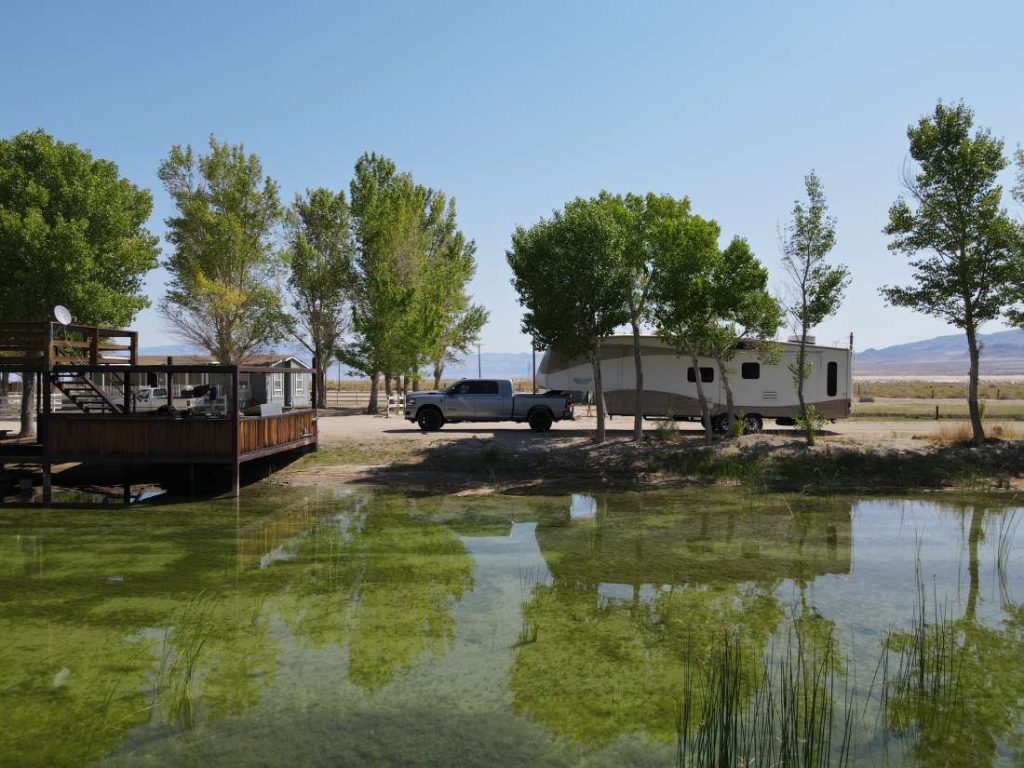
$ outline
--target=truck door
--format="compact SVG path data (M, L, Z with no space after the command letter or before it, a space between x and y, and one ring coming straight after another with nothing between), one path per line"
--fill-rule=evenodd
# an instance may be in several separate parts
M508 418L511 414L511 405L500 393L499 382L483 380L470 382L470 397L472 398L476 420L494 420Z
M473 398L470 392L472 382L464 381L454 385L447 391L444 403L445 416L449 420L461 420L474 418L474 411Z

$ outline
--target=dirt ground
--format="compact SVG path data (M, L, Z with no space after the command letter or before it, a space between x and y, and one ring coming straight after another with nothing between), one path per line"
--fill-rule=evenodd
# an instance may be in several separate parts
M423 445L433 445L474 438L496 441L513 445L526 441L553 440L560 442L583 442L592 438L596 430L596 417L579 415L575 421L556 423L548 434L533 434L527 425L501 422L452 424L435 433L424 433L415 425L393 414L389 417L333 411L321 412L319 419L320 445L325 448L336 448L351 444L378 444L382 441L399 441L414 440ZM941 431L951 429L956 422L949 420L904 419L874 420L852 418L827 424L822 435L824 441L853 446L911 449L927 442ZM614 417L606 423L610 440L627 440L632 433L633 417ZM677 422L672 426L661 420L644 421L644 431L656 431L671 427L680 432L698 437L701 430L696 422ZM791 442L796 436L792 427L780 427L768 422L759 440ZM13 420L0 420L0 428L16 432L20 424Z
M390 417L353 414L321 413L318 424L321 447L334 448L354 443L363 444L400 440L415 440L424 445L433 445L474 438L497 441L511 445L527 441L551 440L573 442L590 440L596 431L596 417L579 415L574 422L557 422L547 434L534 434L526 424L504 423L464 423L447 425L438 432L424 433L414 424L394 415ZM847 419L827 424L822 435L822 440L847 445L908 449L920 446L922 441L927 442L942 430L949 430L954 422L927 420L867 420ZM684 421L670 424L660 420L644 421L644 431L654 432L671 428L698 438L702 431L697 423ZM626 440L632 435L633 417L614 417L607 422L608 437L612 440ZM788 442L797 437L792 427L781 427L766 422L765 431L757 439Z

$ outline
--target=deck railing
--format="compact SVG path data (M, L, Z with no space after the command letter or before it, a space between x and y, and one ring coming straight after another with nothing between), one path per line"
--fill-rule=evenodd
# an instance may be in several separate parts
M239 423L239 453L243 455L263 451L288 444L298 444L310 439L315 439L317 434L317 425L314 410L300 410L269 416L243 418Z
M0 366L15 369L48 370L55 365L135 365L138 361L138 335L135 331L79 325L62 325L50 322L2 322L0 326Z
M146 459L154 461L220 460L227 461L232 457L232 422L226 419L175 419L146 415L117 415L56 414L49 417L46 428L47 452L56 459L74 460L79 457L101 457Z

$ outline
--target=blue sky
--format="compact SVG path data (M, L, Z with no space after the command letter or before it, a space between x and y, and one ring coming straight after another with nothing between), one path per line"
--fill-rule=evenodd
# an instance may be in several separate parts
M37 3L4 1L0 136L39 127L118 163L124 175L154 192L153 232L162 233L170 202L157 181L156 168L173 143L204 146L210 132L258 154L288 201L302 189L322 185L346 190L354 161L366 149L386 154L420 180L457 198L461 228L478 244L479 269L471 291L492 313L482 341L488 351L527 351L504 254L514 225L532 223L572 197L610 190L689 195L696 211L721 223L724 237L745 236L782 287L777 231L802 191L802 176L814 167L822 178L840 231L834 258L849 265L854 278L844 308L817 333L827 343L855 332L858 350L950 332L939 320L883 306L877 287L909 276L904 258L890 254L881 231L888 207L899 193L907 154L906 125L932 109L936 100L965 100L1011 149L1024 140L1024 102L1022 98L1024 2L705 3L453 3ZM145 346L173 342L154 310L138 319ZM162 294L165 273L157 270L146 283L154 300Z

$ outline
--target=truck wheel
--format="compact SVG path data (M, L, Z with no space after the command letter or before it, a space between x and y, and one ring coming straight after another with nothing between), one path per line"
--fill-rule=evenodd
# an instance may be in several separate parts
M538 433L550 431L553 421L552 416L547 410L536 410L529 414L528 420L531 430Z
M436 408L428 407L420 410L417 414L417 423L423 431L427 432L440 430L443 426L445 422L443 415Z
M748 434L756 434L761 432L763 428L763 424L762 417L757 414L746 414L743 419L744 431Z

